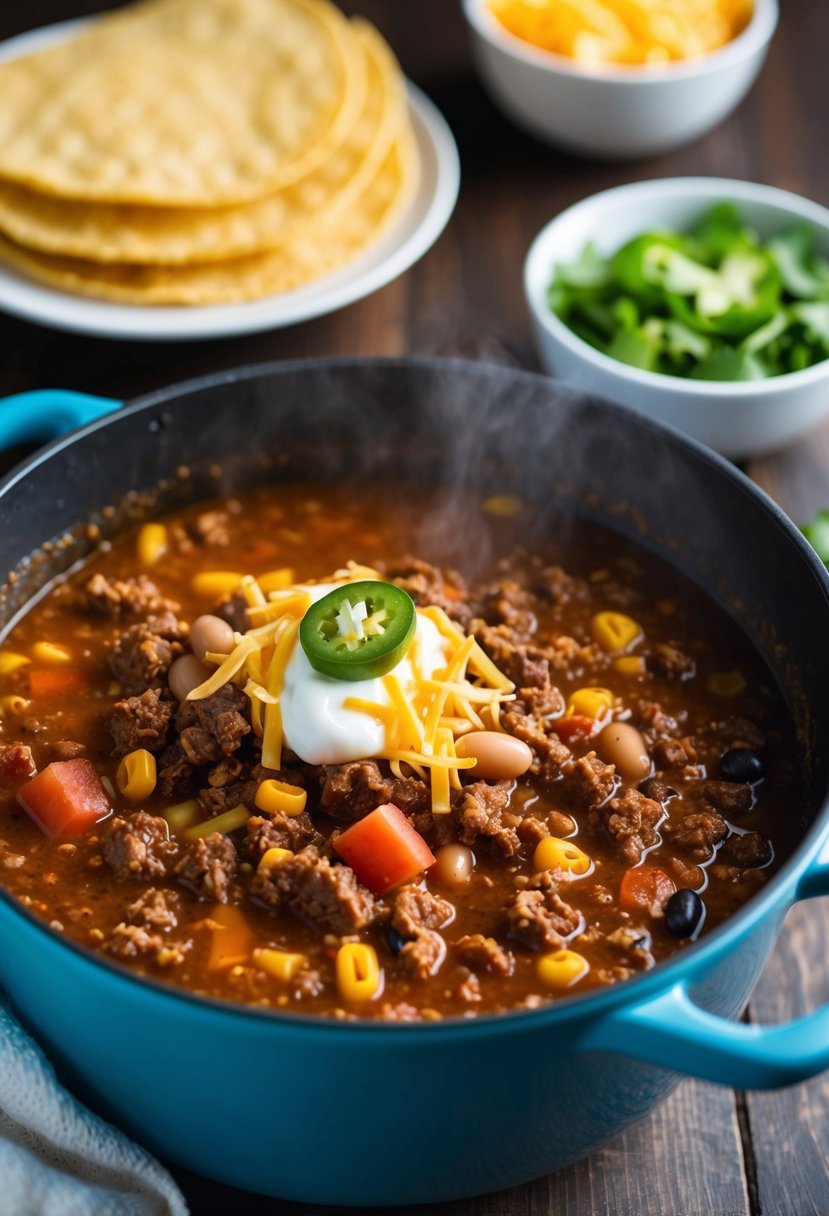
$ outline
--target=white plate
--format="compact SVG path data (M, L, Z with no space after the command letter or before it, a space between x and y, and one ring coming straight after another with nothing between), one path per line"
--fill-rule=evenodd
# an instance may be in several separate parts
M381 288L412 266L433 244L447 224L456 203L460 181L459 155L451 132L439 111L419 89L408 83L408 105L420 153L421 177L417 193L405 211L377 243L347 266L300 289L248 303L215 306L171 307L134 306L94 300L39 284L0 263L0 310L54 328L109 338L162 341L207 339L284 327L335 311ZM30 32L0 44L0 61L9 60L60 42L88 23L84 20L61 23Z

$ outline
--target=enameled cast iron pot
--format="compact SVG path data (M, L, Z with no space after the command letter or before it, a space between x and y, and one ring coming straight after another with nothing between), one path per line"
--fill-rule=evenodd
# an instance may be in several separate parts
M519 491L559 528L575 510L637 540L676 565L737 616L779 681L798 722L815 818L799 849L766 888L716 931L655 970L609 989L507 1016L411 1025L347 1024L270 1013L199 998L135 977L65 941L5 896L0 896L0 981L71 1087L159 1155L236 1186L297 1200L369 1206L444 1200L519 1184L591 1152L653 1109L685 1073L739 1087L771 1087L799 1081L829 1066L829 1009L774 1029L736 1023L788 910L796 900L829 893L829 828L826 811L829 716L829 582L819 561L778 509L720 457L631 413L569 393L548 380L503 369L449 362L339 360L244 369L155 393L127 407L64 393L34 393L0 405L0 440L4 445L84 426L26 461L0 485L1 567L19 574L3 596L0 620L7 623L47 576L76 560L88 545L77 526L96 518L106 531L154 504L125 490L154 490L155 509L242 489L270 478L347 478L358 491L365 478L432 480L448 474L489 493ZM26 559L44 539L64 539L45 558Z

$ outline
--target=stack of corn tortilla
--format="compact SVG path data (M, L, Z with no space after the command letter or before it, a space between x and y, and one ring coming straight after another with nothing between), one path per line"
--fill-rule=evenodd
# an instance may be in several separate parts
M404 79L390 50L375 29L360 19L349 21L327 0L146 0L85 25L77 35L55 47L0 65L0 258L34 278L72 292L137 305L198 305L246 301L299 288L348 263L377 239L410 198L418 178L417 153L406 104Z

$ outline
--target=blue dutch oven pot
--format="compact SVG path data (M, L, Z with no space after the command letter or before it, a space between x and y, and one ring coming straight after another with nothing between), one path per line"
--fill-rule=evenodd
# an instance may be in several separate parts
M454 362L339 360L248 368L149 395L131 405L58 392L24 394L0 404L0 440L5 446L73 431L22 463L0 486L2 568L17 573L0 595L0 618L6 626L45 582L89 551L88 522L111 534L145 513L279 479L345 479L358 490L364 478L393 477L401 484L450 479L480 491L517 492L534 504L539 527L563 527L574 513L601 521L671 561L732 613L760 650L790 705L799 733L810 815L802 844L769 884L728 922L653 971L599 992L508 1015L409 1025L334 1022L280 1014L200 998L132 975L64 940L8 897L0 894L0 979L21 1017L44 1045L65 1082L94 1107L162 1157L235 1186L299 1201L366 1206L436 1202L513 1186L592 1152L649 1112L687 1074L737 1087L773 1087L797 1082L829 1067L829 1010L774 1028L736 1022L791 905L829 891L827 792L829 582L818 559L775 505L723 460L669 430L526 373ZM32 552L49 539L61 542L48 552Z

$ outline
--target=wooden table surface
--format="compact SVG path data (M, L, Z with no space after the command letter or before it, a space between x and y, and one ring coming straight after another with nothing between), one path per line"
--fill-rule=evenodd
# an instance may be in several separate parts
M445 235L416 268L374 296L332 316L279 332L201 344L129 344L73 337L0 316L0 395L41 386L61 386L124 398L196 374L264 359L341 353L458 355L538 368L520 287L522 257L534 233L562 207L607 186L644 178L693 174L740 177L779 185L829 205L829 158L825 152L829 118L829 3L825 0L784 0L781 24L761 79L739 110L715 131L685 149L647 162L617 165L591 163L551 151L514 130L487 101L471 71L458 0L352 0L345 8L371 16L390 38L408 73L434 97L454 129L461 151L463 183L457 212ZM689 1080L649 1119L591 1159L514 1191L431 1208L439 1216L796 1216L829 1215L829 1080L818 1080L779 1093L747 1094ZM829 908L817 900L794 911L750 1005L752 1020L777 1021L795 1016L829 998L826 962ZM748 471L799 521L829 503L829 424L798 445L752 465ZM321 1216L322 1211L243 1194L176 1172L194 1216ZM100 9L96 0L27 0L27 4L0 4L0 36Z

